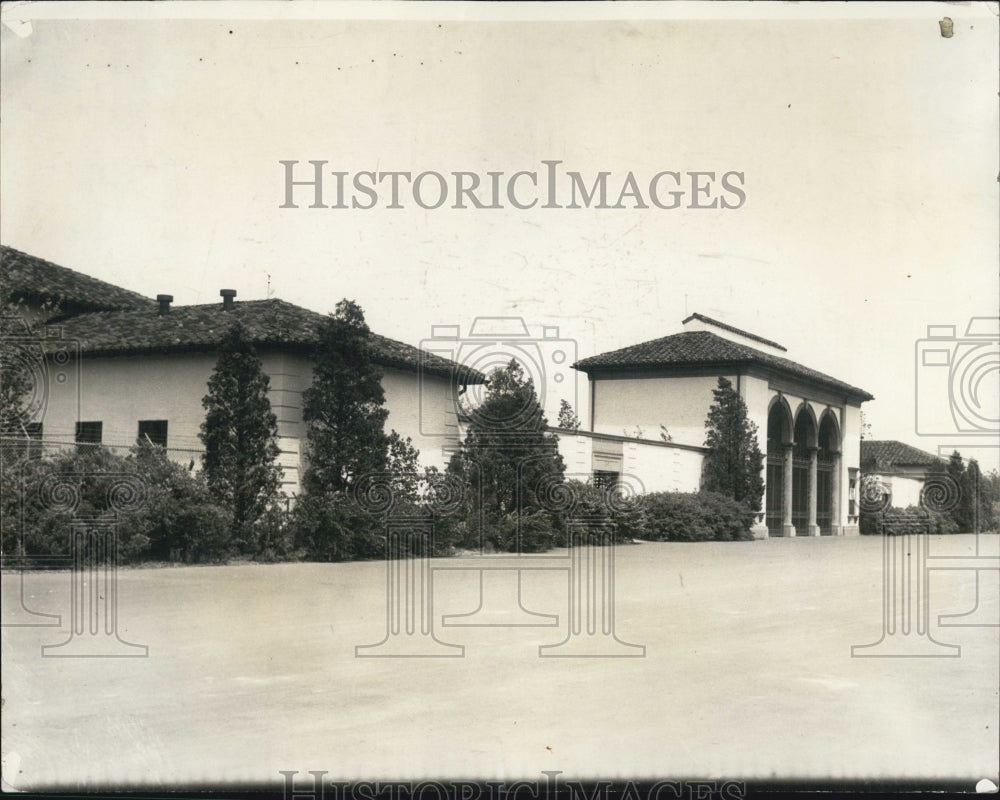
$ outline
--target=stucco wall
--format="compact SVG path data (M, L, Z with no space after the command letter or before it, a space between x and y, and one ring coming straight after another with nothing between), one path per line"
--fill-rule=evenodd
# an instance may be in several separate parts
M201 402L217 359L214 353L192 353L83 358L79 371L65 370L67 377L63 381L50 380L49 400L43 421L45 438L73 443L76 421L102 421L102 444L129 448L136 442L139 420L168 420L168 456L177 463L200 465L202 446L198 436L205 412ZM420 455L421 465L444 467L443 445L454 442L457 432L450 380L426 375L418 392L418 374L385 368L383 382L389 414L386 427L411 438ZM304 427L302 421L302 393L312 381L312 363L305 355L285 352L264 352L261 357L265 373L269 375L271 408L277 416L285 492L298 492L304 446ZM439 422L451 420L450 427L421 426L421 408L425 417ZM79 413L76 398L79 384Z
M620 443L622 454L620 474L636 477L640 483L642 492L669 491L693 492L699 490L702 456L700 452L667 446L654 442L622 439ZM594 469L594 449L608 449L608 442L582 433L559 432L559 451L565 463L567 477L588 481L592 476Z
M718 376L700 376L696 377L645 377L595 380L590 383L593 396L594 419L593 430L598 433L623 435L623 429L631 436L638 425L642 430L643 438L658 439L661 425L666 427L674 442L696 446L703 445L705 437L705 418L712 399L712 392L717 386ZM726 376L735 382L736 376Z

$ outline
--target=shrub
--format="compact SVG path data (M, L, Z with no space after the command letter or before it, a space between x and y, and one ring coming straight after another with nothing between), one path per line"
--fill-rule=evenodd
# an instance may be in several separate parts
M959 527L951 514L930 510L921 507L909 506L904 508L891 507L880 513L863 512L859 521L860 532L864 535L880 535L884 530L887 535L917 534L921 533L940 534L952 534L960 532Z
M147 445L134 448L128 456L118 455L103 447L69 450L49 457L27 460L2 478L3 552L31 555L68 555L70 547L70 524L72 519L101 517L109 514L108 493L112 485L112 474L134 474L145 488L142 505L119 514L117 520L119 558L125 563L154 559L166 560L179 552L186 562L224 560L228 554L228 515L211 500L203 480L167 459L163 448ZM74 484L79 501L74 509L59 505L58 498L47 497L42 490L47 476L53 474L69 474L82 476ZM24 486L23 503L19 486Z
M384 557L385 543L385 531L383 518L364 512L352 498L342 491L325 494L309 494L302 497L292 511L291 520L294 546L302 551L306 558L319 561L340 561Z
M659 492L646 495L643 499L644 517L644 538L654 541L720 541L751 540L753 536L751 530L755 515L746 505L723 495L708 492L694 493Z

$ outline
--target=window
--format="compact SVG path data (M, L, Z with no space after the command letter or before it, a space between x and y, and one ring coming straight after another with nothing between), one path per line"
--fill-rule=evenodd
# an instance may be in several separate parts
M42 422L33 422L25 425L25 429L28 439L27 458L39 458L42 454L42 448L43 426Z
M153 444L166 448L167 444L167 436L168 422L165 420L146 420L138 422L138 438L141 443L146 443L147 439Z
M90 421L86 422L76 422L75 442L79 445L99 445L102 441L102 433L103 423L99 421Z
M593 483L594 487L607 488L614 487L618 482L620 473L616 472L603 470L594 470Z

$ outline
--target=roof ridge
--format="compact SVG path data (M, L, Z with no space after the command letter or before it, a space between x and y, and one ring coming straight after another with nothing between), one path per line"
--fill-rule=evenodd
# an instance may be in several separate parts
M786 347L772 340L767 339L759 335L736 327L695 312L690 315L682 321L682 325L687 323L692 319L696 319L716 326L722 329L751 339L764 344L777 348L784 352L788 352Z

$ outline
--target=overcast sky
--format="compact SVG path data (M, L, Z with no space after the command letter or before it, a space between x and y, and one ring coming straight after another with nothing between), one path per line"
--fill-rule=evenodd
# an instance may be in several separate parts
M857 8L725 4L723 9L675 4L576 9L580 15L646 17L568 22L527 18L573 14L573 9L417 4L413 6L254 4L253 20L236 4L73 4L5 6L2 35L2 243L146 294L173 293L176 303L217 302L219 288L236 288L242 300L275 296L326 313L345 295L360 302L374 331L418 345L437 323L468 327L475 316L522 315L533 330L556 324L582 357L676 332L686 314L697 311L783 343L794 360L866 389L877 398L865 406L875 438L899 438L931 451L961 438L922 438L915 432L916 346L930 324L956 324L960 339L970 317L998 314L998 29L996 4L895 4ZM284 208L283 160L314 160L340 171L541 172L547 159L588 178L607 170L613 198L630 170L642 183L660 171L741 171L746 200L739 209L458 209L388 208L343 209ZM946 15L954 21L953 37L942 38L939 20ZM474 18L518 14L521 21Z

